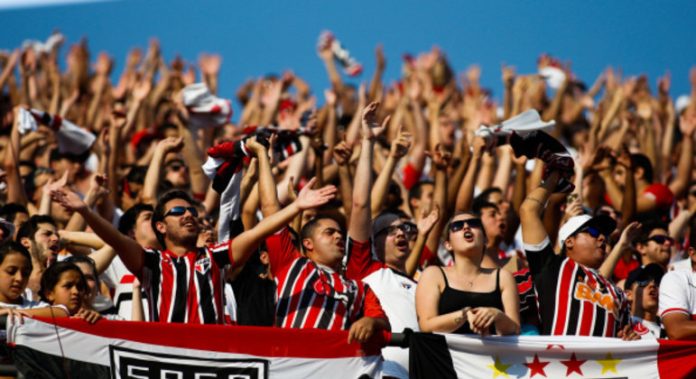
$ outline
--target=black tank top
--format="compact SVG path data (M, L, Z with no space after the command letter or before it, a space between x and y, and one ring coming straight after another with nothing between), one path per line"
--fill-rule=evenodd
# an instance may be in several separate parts
M500 268L496 272L496 287L494 291L488 292L475 292L458 290L450 287L446 276L444 270L440 267L442 273L445 281L445 288L441 294L438 304L438 314L441 315L456 311L459 311L465 307L491 307L499 309L503 311L503 307L499 282L499 276ZM467 321L462 327L452 332L455 334L473 334ZM495 334L495 327L491 326L490 334Z

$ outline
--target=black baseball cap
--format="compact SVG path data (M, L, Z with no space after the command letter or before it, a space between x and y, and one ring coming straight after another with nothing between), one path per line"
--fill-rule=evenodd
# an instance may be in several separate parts
M659 264L652 263L645 266L635 269L629 273L624 285L624 289L630 290L634 283L649 282L654 280L656 285L660 286L659 285L662 278L665 273L663 268Z

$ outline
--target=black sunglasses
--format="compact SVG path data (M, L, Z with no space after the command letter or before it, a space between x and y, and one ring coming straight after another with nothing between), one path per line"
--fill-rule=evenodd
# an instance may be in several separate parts
M180 216L184 215L187 211L189 211L193 217L198 217L198 212L196 208L194 207L175 206L168 211L164 214L164 218L165 218L169 216Z
M386 230L389 236L395 236L400 229L406 236L410 238L415 236L417 232L417 227L415 223L409 222L405 222L400 224L396 225L389 226Z
M457 232L463 229L465 224L472 228L483 229L482 221L478 218L469 218L471 219L453 221L450 225L450 232Z
M597 238L602 234L600 230L596 228L591 226L588 226L581 229L574 234L586 233L588 234L593 238Z
M674 244L674 239L668 236L664 235L656 235L651 237L650 238L649 236L648 241L653 241L657 243L658 244L664 244L665 242L669 242L670 244Z

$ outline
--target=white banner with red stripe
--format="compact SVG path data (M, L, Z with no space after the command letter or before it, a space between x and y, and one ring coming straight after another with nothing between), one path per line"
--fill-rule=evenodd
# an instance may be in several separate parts
M11 346L28 348L35 352L101 366L109 366L113 378L188 378L230 377L239 378L303 378L312 377L335 378L357 378L364 374L374 378L380 375L382 362L378 347L347 342L347 332L210 325L194 325L113 321L101 320L92 326L79 319L56 319L55 324L45 319L25 319L23 324L7 321L8 342ZM73 372L71 377L81 377L78 372Z
M689 342L649 339L629 341L613 338L549 336L490 337L482 338L457 335L431 335L415 333L411 338L411 378L449 377L468 378L667 378L696 378L696 343Z

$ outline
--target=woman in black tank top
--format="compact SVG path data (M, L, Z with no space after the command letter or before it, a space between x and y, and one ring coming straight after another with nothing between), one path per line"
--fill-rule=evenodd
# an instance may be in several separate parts
M455 215L450 223L445 247L454 255L454 266L445 268L437 267L428 267L423 273L419 281L416 294L416 307L421 331L428 331L463 334L519 334L519 300L515 280L507 270L481 268L481 263L485 249L485 234L480 220L467 213Z

